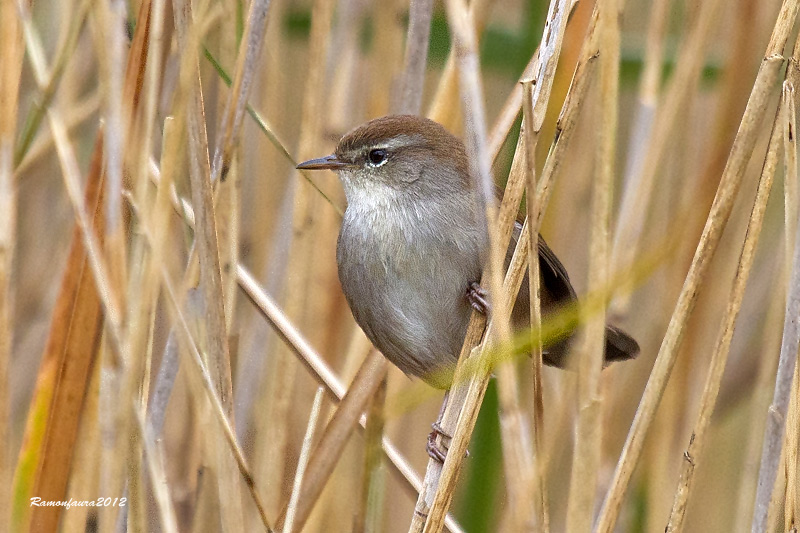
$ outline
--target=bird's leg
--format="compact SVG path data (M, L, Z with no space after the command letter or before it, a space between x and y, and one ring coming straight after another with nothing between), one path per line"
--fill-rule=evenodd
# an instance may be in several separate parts
M481 286L478 282L471 282L468 286L466 292L467 299L472 307L477 311L487 316L490 314L491 307L487 299L488 294Z
M428 437L426 448L428 454L431 458L440 462L444 463L448 448L452 436L444 432L441 426L444 414L449 398L449 389L445 394L440 411L436 421L432 425L432 430ZM437 436L442 438L437 443ZM444 443L446 439L447 444Z

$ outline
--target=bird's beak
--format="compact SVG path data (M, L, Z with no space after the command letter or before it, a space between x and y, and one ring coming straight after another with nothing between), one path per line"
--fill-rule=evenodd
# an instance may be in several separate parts
M351 166L350 164L337 158L336 154L332 154L324 157L310 160L301 163L296 166L297 169L306 170L318 170L322 169L337 170Z

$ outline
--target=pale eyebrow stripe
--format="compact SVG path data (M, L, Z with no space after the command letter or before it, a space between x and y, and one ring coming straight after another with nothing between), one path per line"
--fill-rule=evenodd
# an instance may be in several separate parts
M385 148L390 150L404 147L418 143L423 140L421 135L410 135L402 134L388 139L383 143L377 143L372 146L375 148Z

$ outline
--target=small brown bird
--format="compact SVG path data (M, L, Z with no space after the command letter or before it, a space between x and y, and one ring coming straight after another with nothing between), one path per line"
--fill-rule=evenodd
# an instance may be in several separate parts
M347 198L347 207L339 235L337 250L338 273L344 293L357 323L376 347L404 373L419 377L438 389L449 387L473 306L486 312L485 294L478 284L488 253L488 232L482 207L468 170L468 160L463 143L438 123L418 116L396 115L373 120L351 130L339 142L333 155L300 163L298 169L329 169L338 172ZM539 243L542 309L544 315L577 299L564 267L541 237ZM640 350L635 340L610 324L606 329L606 362L632 359ZM544 363L563 368L571 336L544 348ZM515 323L528 324L528 290L524 285L514 306ZM522 227L518 222L509 251L509 259Z

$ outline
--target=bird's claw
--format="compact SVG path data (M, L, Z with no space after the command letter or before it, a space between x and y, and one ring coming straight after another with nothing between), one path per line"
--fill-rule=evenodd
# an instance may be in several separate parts
M426 451L431 458L441 463L444 463L449 446L445 444L444 439L450 440L451 436L444 432L438 423L434 423L431 425L432 429L428 436L426 447ZM442 442L437 442L437 436L443 437Z
M482 288L478 282L471 282L468 287L466 293L467 298L472 308L481 313L487 316L489 315L491 308L487 298L488 294L485 289Z
M431 425L432 430L428 436L426 448L429 456L433 459L443 464L449 449L449 443L452 439L452 436L445 432L439 423L436 422ZM442 437L441 441L437 443L437 436ZM465 451L465 457L469 457L469 451Z

